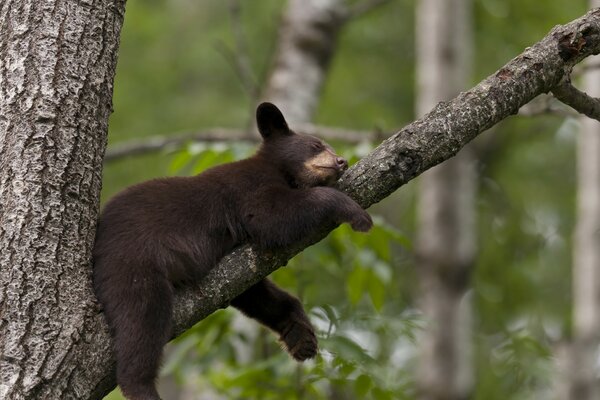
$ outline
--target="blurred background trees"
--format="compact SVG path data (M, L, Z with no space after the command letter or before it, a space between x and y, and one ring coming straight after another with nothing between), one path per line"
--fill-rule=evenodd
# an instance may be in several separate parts
M476 255L475 228L476 157L472 143L462 149L457 156L425 172L418 180L416 207L416 236L415 267L420 285L417 305L426 324L418 338L418 371L416 377L418 398L423 400L436 399L458 400L471 397L473 382L473 370L471 336L471 299L468 295L471 274ZM419 0L416 10L416 113L418 117L425 115L440 101L449 101L468 87L472 68L473 36L471 0Z
M586 12L585 0L572 1L567 8L561 0L474 0L465 5L472 21L461 23L450 11L442 12L440 24L460 30L469 25L472 37L450 36L447 46L472 43L472 50L462 53L442 45L440 58L448 63L432 70L434 62L420 58L437 50L431 43L415 40L418 28L433 15L416 18L419 1L397 0L374 2L339 0L234 2L230 1L151 0L129 3L122 37L108 147L117 147L132 140L226 128L246 132L251 139L255 104L262 98L298 110L296 121L365 132L365 141L328 140L342 154L353 162L378 143L373 137L395 131L443 99L476 83L546 34L556 24L567 22ZM438 321L424 306L424 297L439 301L445 284L434 290L423 282L421 215L429 215L417 188L428 183L415 181L369 210L377 222L371 234L359 236L343 225L322 242L311 247L274 274L273 279L301 297L319 331L321 352L317 360L299 365L279 350L274 336L230 310L216 312L170 345L164 362L162 392L167 399L415 399L423 395L423 370L432 371L419 349ZM467 357L460 357L470 374L469 398L491 400L550 398L555 394L556 354L575 334L571 273L576 209L576 145L582 120L544 97L484 135L469 150L477 155L468 162L473 172L467 184L477 188L465 213L455 218L460 230L471 224L476 252L468 257L469 270L455 298L457 305L468 304ZM116 158L105 164L103 200L126 186L155 176L195 174L213 165L249 156L255 147L252 141L223 140L166 146L159 152ZM284 26L303 20L283 15L311 10L325 19L315 24L320 36L309 35L298 48L317 53L315 74L306 66L293 74L308 73L303 87L282 92L273 82L273 68L294 60L293 56L281 57ZM443 164L439 168L450 194L465 195L462 185ZM418 82L437 83L437 94L426 94ZM437 332L441 339L455 331L442 322ZM444 398L441 394L421 398L458 399L450 389ZM459 76L451 72L455 62Z

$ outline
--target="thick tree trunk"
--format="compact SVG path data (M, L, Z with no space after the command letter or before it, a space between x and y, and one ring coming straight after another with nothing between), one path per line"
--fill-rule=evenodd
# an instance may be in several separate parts
M50 399L87 398L103 373L93 358L97 353L86 354L81 343L94 341L93 331L83 334L98 313L90 283L90 256L94 238L101 178L101 169L111 105L112 89L119 35L124 13L124 0L80 1L60 1L6 0L0 3L0 337L0 399ZM96 343L99 350L109 351L108 342ZM93 329L104 329L96 324Z
M468 398L473 382L470 355L470 302L464 297L468 287L468 278L475 254L474 219L475 173L473 155L468 145L455 157L429 170L420 178L419 185L417 255L417 266L420 283L419 301L427 323L419 343L420 353L417 380L420 399L435 400L445 399L455 400ZM471 63L470 0L420 0L417 9L417 72L418 82L417 114L423 115L440 101L449 100L467 85Z

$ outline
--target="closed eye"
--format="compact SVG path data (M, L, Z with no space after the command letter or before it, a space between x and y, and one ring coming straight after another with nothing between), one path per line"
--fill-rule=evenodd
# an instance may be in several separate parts
M318 142L313 142L311 146L314 150L316 150L320 151L324 149L324 148L323 144Z

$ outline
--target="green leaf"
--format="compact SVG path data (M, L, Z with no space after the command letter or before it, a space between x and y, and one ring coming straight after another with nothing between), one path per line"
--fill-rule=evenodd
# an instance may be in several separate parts
M384 305L385 301L385 286L384 284L375 273L370 273L368 281L368 293L371 300L376 310L379 312L381 311Z
M191 153L185 149L176 154L171 163L169 167L169 173L175 173L180 172L184 167L190 163L193 157Z
M372 380L368 375L362 374L355 380L354 387L354 389L356 393L357 396L362 398L366 396L370 389L372 385Z
M335 355L335 362L345 368L345 364L353 364L358 361L362 364L367 364L375 361L368 353L366 350L353 340L345 336L339 335L334 335L329 338L320 340L321 347L326 350ZM356 367L352 366L352 371L354 371Z
M325 333L327 336L331 335L332 331L339 326L339 318L337 310L333 306L325 304L317 308L312 310L311 314L318 318L327 323L328 327Z
M393 398L391 393L380 388L376 387L371 391L371 392L374 399L379 400L392 400Z
M360 267L356 267L349 275L346 282L346 287L349 299L352 305L356 305L360 300L365 290L365 286L367 277L367 270Z
M382 233L389 237L391 240L395 241L405 248L410 250L412 247L412 242L409 236L408 236L403 232L399 229L386 222L386 220L379 216L373 216L374 223L374 227L373 232L370 233L371 235L376 232L377 234Z
M211 149L206 151L199 156L198 160L195 164L193 170L193 174L197 174L217 164L217 159L219 158L219 154Z

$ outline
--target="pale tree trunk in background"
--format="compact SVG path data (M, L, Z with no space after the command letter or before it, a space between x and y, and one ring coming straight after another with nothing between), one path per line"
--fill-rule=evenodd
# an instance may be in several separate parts
M290 0L283 17L279 32L279 38L274 58L261 99L276 104L281 110L290 124L312 121L337 42L338 33L346 19L346 2L342 0Z
M417 266L420 283L419 301L426 320L426 326L419 343L419 365L417 379L419 398L430 400L444 399L453 400L468 398L472 388L472 380L470 323L471 305L465 295L468 288L469 277L475 255L475 237L474 232L475 206L474 201L476 180L474 162L470 148L466 147L454 158L426 172L419 183L417 254ZM417 7L417 114L421 116L433 108L437 102L451 99L468 85L472 47L470 0L421 0Z
M560 374L567 380L560 398L575 400L600 400L600 392L598 362L600 339L600 122L584 117L581 120L581 131L577 137L577 220L575 229L573 249L573 321L572 342L563 349L563 368ZM583 90L591 96L600 97L600 70L593 68L585 73ZM590 0L590 8L600 7L600 0Z
M75 1L71 0L56 1L3 0L0 4L0 399L66 399L85 398L97 385L98 366L93 358L99 353L85 354L85 343L93 340L95 334L104 329L97 318L98 310L92 293L90 257L95 230L101 181L102 160L105 148L120 30L124 12L124 0ZM98 352L110 351L106 340L104 349L98 342Z

